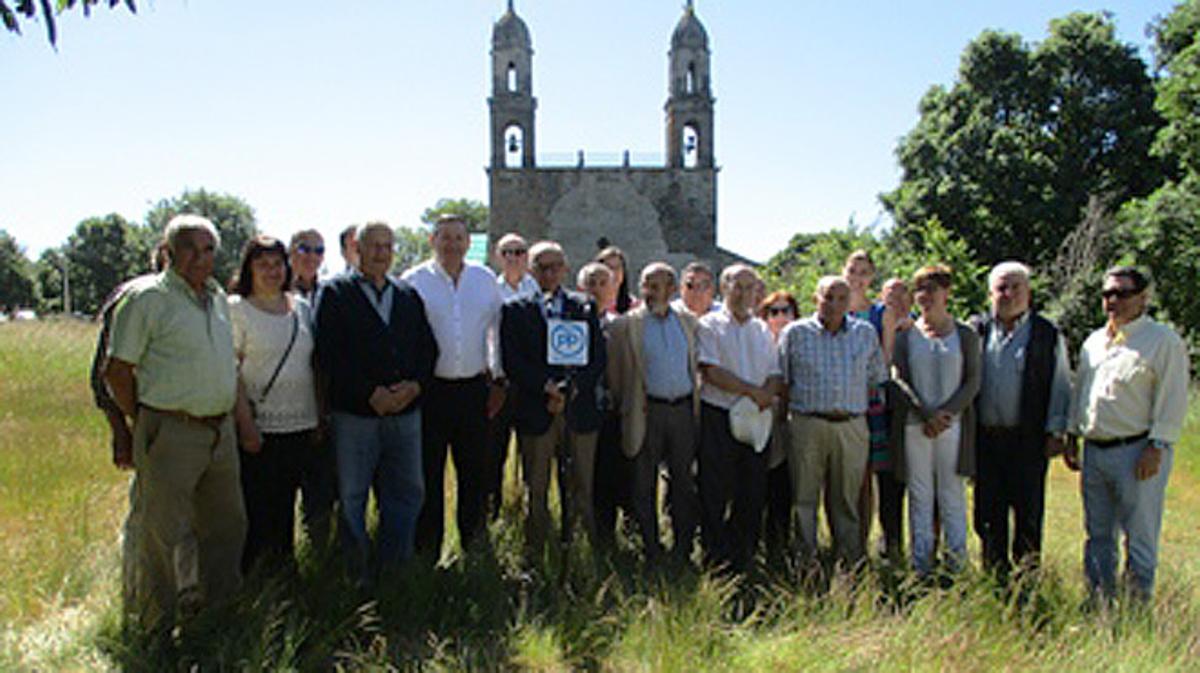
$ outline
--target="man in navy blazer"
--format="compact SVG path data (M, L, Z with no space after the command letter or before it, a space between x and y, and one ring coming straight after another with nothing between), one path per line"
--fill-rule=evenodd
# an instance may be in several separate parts
M530 271L539 284L540 292L505 304L502 311L501 338L503 365L516 396L515 415L519 448L528 495L529 511L526 523L526 544L535 554L543 547L549 522L547 497L551 460L555 455L566 456L569 464L567 509L563 520L579 519L592 542L595 533L592 505L593 468L597 433L601 418L596 399L596 387L605 369L606 350L599 325L597 306L584 295L563 289L562 282L568 271L566 255L559 244L543 240L529 249ZM555 337L547 337L553 326Z

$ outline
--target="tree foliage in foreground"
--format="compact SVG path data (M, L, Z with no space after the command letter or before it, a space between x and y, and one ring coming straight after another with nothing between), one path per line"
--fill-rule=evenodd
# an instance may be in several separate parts
M85 16L90 15L92 7L105 4L111 9L120 4L125 5L131 13L136 13L135 0L54 0L52 8L51 0L0 0L0 19L8 31L21 34L21 20L28 21L35 20L40 17L46 27L48 40L53 46L57 41L57 33L56 14L80 6Z
M1099 194L1116 207L1130 199L1148 194L1162 182L1164 163L1149 155L1154 136L1162 122L1154 108L1154 86L1134 46L1119 42L1109 15L1077 13L1052 21L1046 41L1030 47L1017 35L986 31L964 49L957 79L951 87L935 86L921 99L919 124L901 141L896 153L904 174L897 189L881 196L902 237L913 238L932 218L965 242L985 266L1009 258L1020 258L1036 266L1052 262L1064 238L1079 224L1091 199Z

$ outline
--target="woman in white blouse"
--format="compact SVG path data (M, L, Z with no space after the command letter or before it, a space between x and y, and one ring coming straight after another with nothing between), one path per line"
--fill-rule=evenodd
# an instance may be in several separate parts
M918 574L926 577L934 568L934 503L936 499L952 571L960 569L966 560L967 527L964 478L974 474L974 441L973 400L980 386L980 340L973 329L950 316L947 307L953 273L947 266L925 266L913 276L914 297L921 314L912 329L897 333L893 350L893 381L899 393L894 400L892 439L898 477L908 481L912 565Z
M241 451L241 478L249 525L243 557L243 570L248 571L266 557L289 566L293 561L294 506L303 464L311 462L319 449L316 434L319 418L313 367L314 339L310 304L286 290L292 281L286 246L270 236L258 236L247 242L229 303L235 351L239 361L239 383L250 406L239 405L238 426Z

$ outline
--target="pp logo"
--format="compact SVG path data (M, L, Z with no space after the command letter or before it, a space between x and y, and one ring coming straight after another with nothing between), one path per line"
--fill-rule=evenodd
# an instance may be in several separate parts
M587 364L588 326L585 321L556 320L549 320L548 329L548 364L557 365L584 366Z

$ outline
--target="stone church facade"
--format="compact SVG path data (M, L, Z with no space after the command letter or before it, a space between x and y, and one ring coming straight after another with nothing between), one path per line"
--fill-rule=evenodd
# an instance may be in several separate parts
M717 169L713 154L713 107L707 34L689 1L672 35L669 56L669 90L666 105L666 165L659 167L630 167L627 155L621 166L585 166L582 152L576 166L544 167L536 165L536 100L532 85L532 46L528 27L514 11L510 0L507 11L494 25L492 43L493 95L488 99L491 121L491 160L488 168L490 195L489 243L514 230L530 240L551 239L561 242L574 269L596 253L600 242L620 246L629 258L631 287L635 287L638 270L648 261L665 260L678 268L699 257L718 269L742 258L716 246Z

